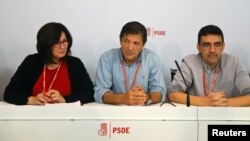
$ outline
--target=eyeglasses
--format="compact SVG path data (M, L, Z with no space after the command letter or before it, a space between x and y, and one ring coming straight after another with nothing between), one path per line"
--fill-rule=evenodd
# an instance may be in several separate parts
M64 47L68 46L68 41L66 40L61 41L59 42L54 45L56 47L61 47L63 44Z
M207 42L203 43L202 42L201 46L206 49L211 48L213 46L216 48L220 48L224 45L223 44L222 42L217 42L213 44L211 43L205 43Z

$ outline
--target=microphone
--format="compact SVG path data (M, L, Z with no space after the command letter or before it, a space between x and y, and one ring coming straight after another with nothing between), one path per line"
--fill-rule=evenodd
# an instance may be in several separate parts
M188 88L187 82L186 81L181 70L177 61L175 59L175 63L182 77L187 88ZM190 97L188 92L185 93L187 93L186 102L187 107L190 107Z

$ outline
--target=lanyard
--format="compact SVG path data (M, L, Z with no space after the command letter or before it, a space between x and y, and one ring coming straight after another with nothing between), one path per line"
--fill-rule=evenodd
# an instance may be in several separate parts
M46 86L45 88L46 84L46 64L44 65L43 76L43 93L47 92L45 90ZM61 66L61 62L60 65L58 67L56 72L50 85L48 89L48 92L50 90L58 74L59 70Z
M204 67L203 68L203 86L205 95L208 96L210 92L212 92L214 90L217 80L219 72L219 67L216 68L216 71L212 85L209 89L209 90L208 92L206 81L206 73Z
M124 81L125 85L124 83L126 90L127 93L128 91L129 90L135 85L135 83L138 73L140 66L141 63L139 61L137 64L136 72L135 72L132 84L131 83L130 89L128 89L127 79L126 75L125 64L126 63L122 62L122 67L123 75L125 82Z

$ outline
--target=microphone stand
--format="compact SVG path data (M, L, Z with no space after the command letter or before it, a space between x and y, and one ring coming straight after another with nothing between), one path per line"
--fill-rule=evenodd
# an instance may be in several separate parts
M188 88L187 82L186 81L181 70L177 61L175 59L175 63L182 77L187 88ZM186 100L186 106L189 107L190 107L190 96L188 92L186 90L187 95Z

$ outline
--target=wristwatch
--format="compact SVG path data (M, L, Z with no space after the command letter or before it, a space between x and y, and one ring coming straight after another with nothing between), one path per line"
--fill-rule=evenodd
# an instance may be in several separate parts
M146 101L145 105L150 105L152 102L151 98L149 98L147 102Z

